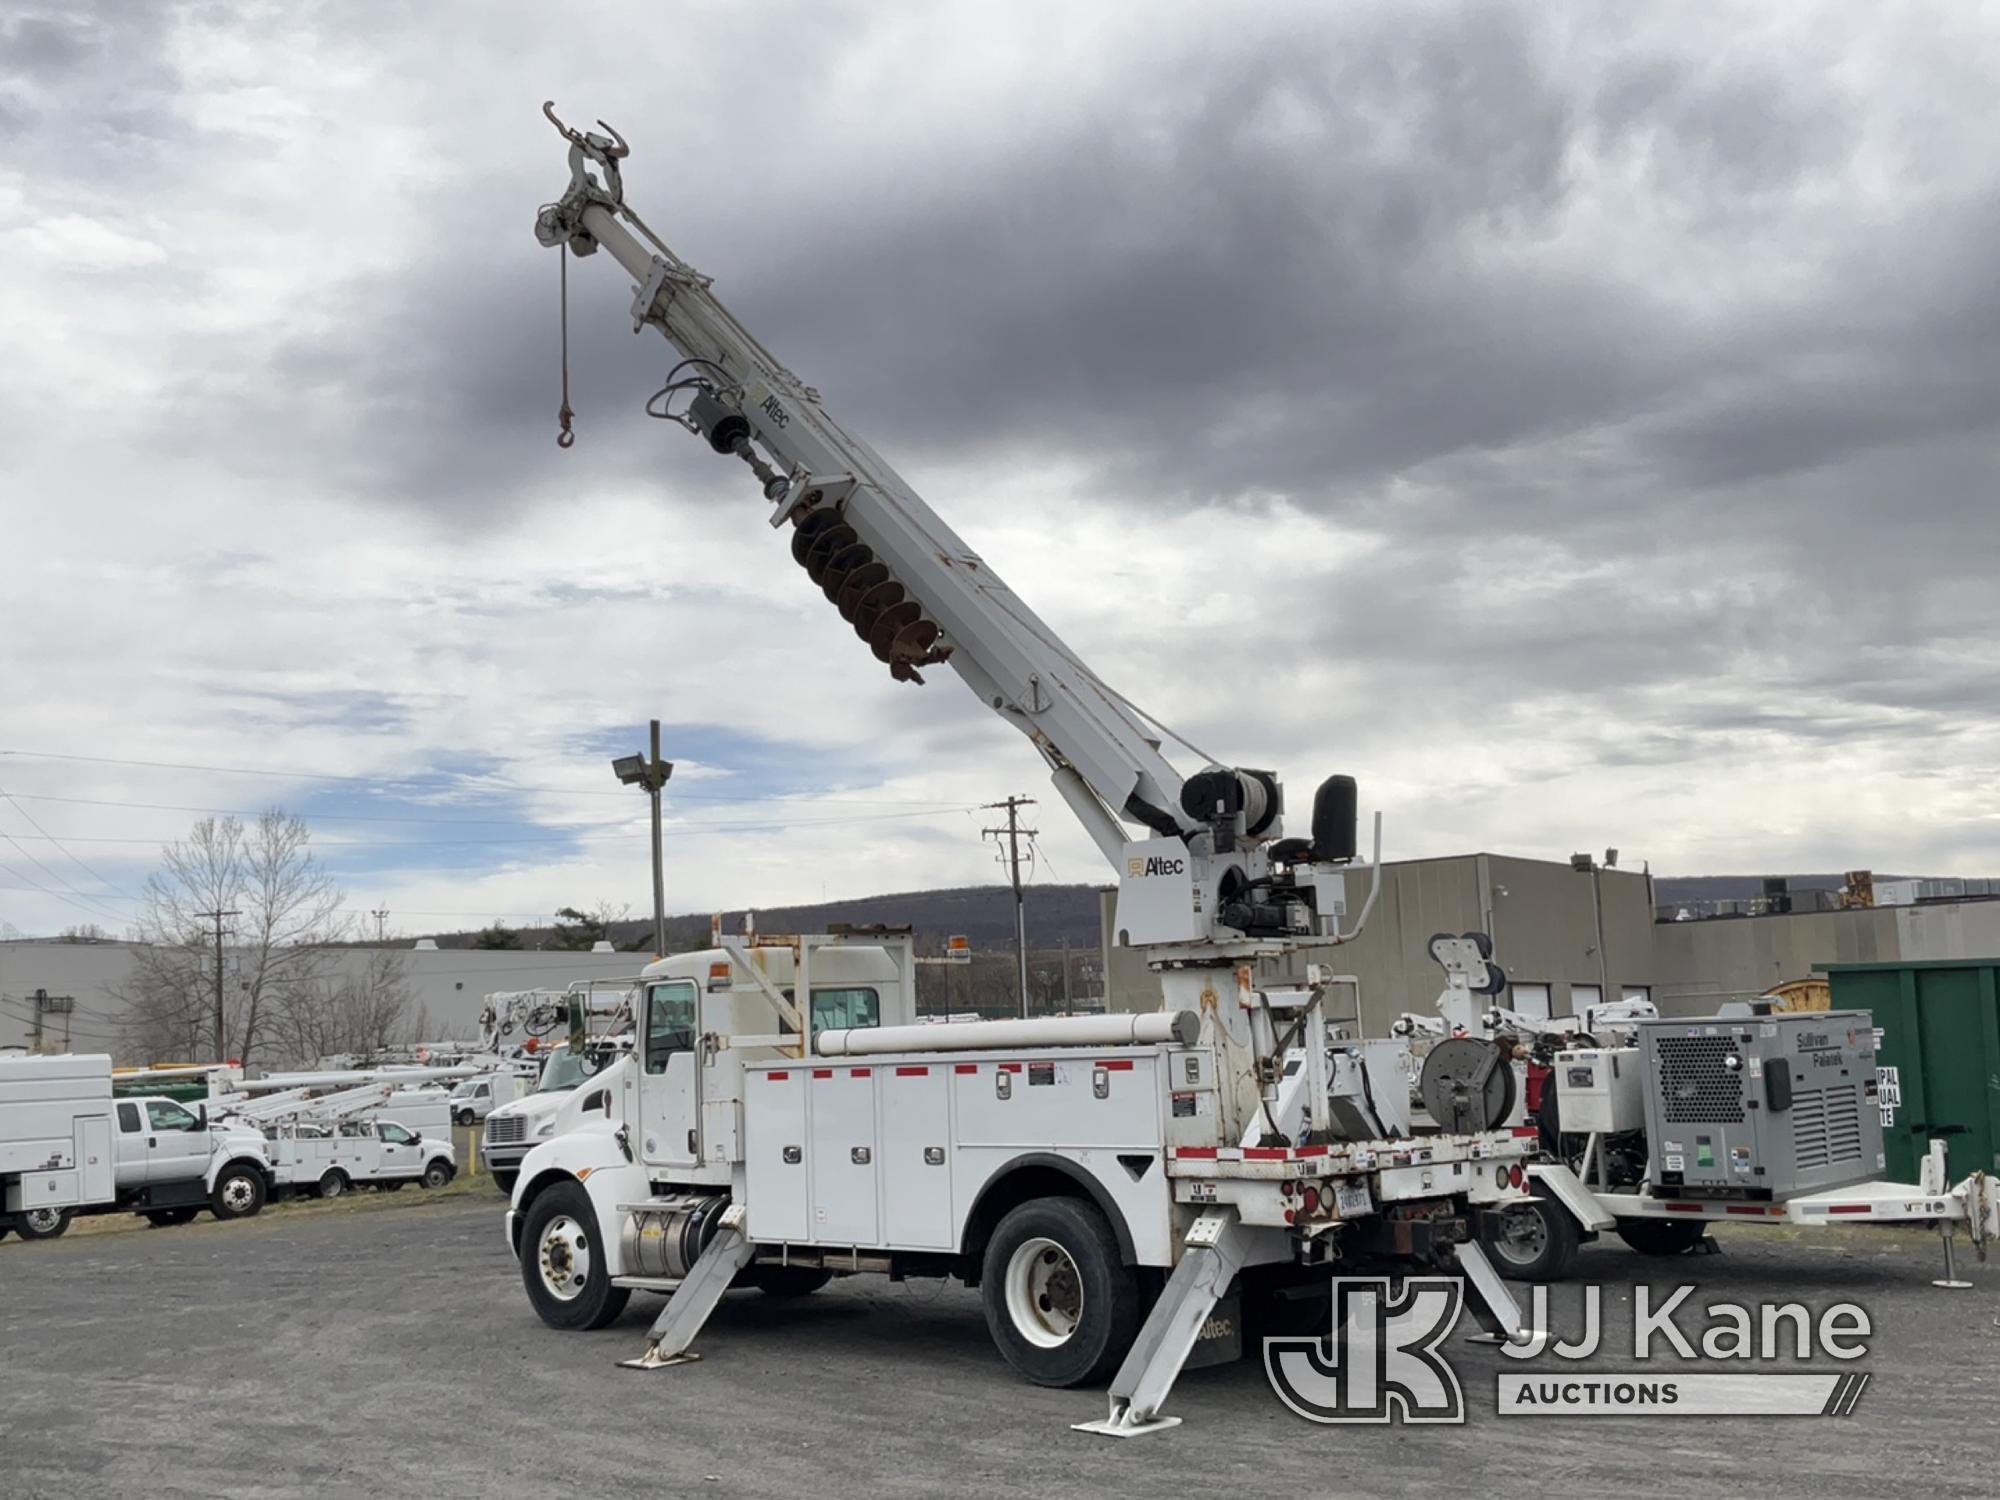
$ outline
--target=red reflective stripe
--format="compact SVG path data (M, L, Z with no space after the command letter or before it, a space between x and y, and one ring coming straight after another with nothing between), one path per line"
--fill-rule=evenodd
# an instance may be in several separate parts
M1511 1127L1510 1134L1516 1138L1537 1138L1540 1132L1538 1127L1529 1126Z
M1245 1148L1242 1153L1244 1160L1283 1160L1287 1158L1287 1151L1283 1148Z
M1727 1214L1763 1216L1766 1211L1760 1206L1747 1206L1731 1205L1726 1208Z
M977 1064L958 1064L953 1067L956 1074L976 1074L978 1070Z
M1132 1071L1135 1065L1133 1060L1129 1059L1104 1060L1098 1065L1108 1071Z
M1297 1149L1296 1154L1299 1158L1320 1157L1329 1154L1330 1147L1323 1145L1314 1145Z
M1022 1069L1022 1064L1015 1062L1003 1062L997 1064L998 1070L1013 1073L1019 1073Z
M857 1078L869 1078L872 1074L872 1069L864 1067L858 1067L850 1069L850 1076Z
M928 1076L930 1069L926 1066L900 1066L895 1069L896 1076L906 1077L915 1076Z
M1827 1211L1830 1215L1870 1213L1872 1206L1867 1204L1853 1204L1851 1205L1834 1205L1829 1207Z
M1704 1205L1693 1203L1669 1203L1664 1206L1668 1212L1685 1213L1699 1213L1704 1211Z
M1201 1147L1189 1148L1174 1148L1173 1155L1180 1158L1195 1159L1214 1159L1217 1155L1217 1148L1211 1147Z
M772 1081L783 1081L789 1078L789 1072L785 1070L769 1071L765 1076Z
M833 1075L833 1070L829 1068L827 1069L816 1069L812 1070L812 1077L816 1079L830 1079Z

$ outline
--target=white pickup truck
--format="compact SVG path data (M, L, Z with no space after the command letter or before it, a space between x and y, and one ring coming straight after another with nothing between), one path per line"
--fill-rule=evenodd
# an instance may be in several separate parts
M392 1120L352 1119L326 1123L306 1122L277 1128L269 1143L280 1189L309 1192L328 1199L365 1185L391 1191L415 1180L433 1189L449 1183L457 1172L455 1150L450 1141L423 1136Z
M156 1225L185 1224L206 1208L221 1220L257 1215L268 1199L275 1179L266 1139L255 1129L237 1123L210 1124L183 1105L166 1098L142 1097L115 1101L116 1202L102 1209L136 1211Z
M110 1058L98 1055L0 1059L0 1235L10 1230L29 1240L59 1237L78 1213L137 1212L156 1224L188 1223L205 1207L222 1219L249 1217L262 1209L273 1184L273 1167L263 1136L238 1123L213 1125L178 1102L158 1097L112 1099Z

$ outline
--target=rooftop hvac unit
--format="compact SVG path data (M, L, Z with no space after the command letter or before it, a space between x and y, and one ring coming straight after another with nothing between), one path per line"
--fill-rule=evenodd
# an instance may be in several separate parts
M1865 1012L1847 1011L1692 1021L1653 1021L1639 1027L1646 1082L1646 1116L1652 1184L1662 1194L1775 1201L1868 1180L1884 1169L1872 1018Z

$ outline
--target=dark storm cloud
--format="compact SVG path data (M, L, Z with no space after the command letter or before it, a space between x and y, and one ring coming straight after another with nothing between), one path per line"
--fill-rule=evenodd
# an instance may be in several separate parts
M2000 363L2000 174L1960 117L1928 118L1948 60L1976 61L1986 33L1908 28L1909 53L1883 57L1840 11L1795 32L1753 34L1723 11L1655 29L1544 6L1298 8L1193 28L1178 13L1043 108L1024 77L1018 119L885 136L842 130L870 101L850 80L884 42L862 14L805 29L771 16L720 22L678 59L672 99L612 119L633 142L632 201L850 426L908 465L985 463L1002 500L1017 462L1079 471L1078 490L1143 527L1148 516L1215 501L1245 530L1271 524L1276 500L1359 527L1376 543L1367 568L1291 599L1255 632L1395 687L1398 715L1423 721L1465 687L1483 701L1482 734L1543 733L1546 704L1569 704L1580 744L1633 763L1767 733L1807 748L1832 736L1905 735L1903 710L1989 723L1991 649L1948 662L1923 649L1990 600ZM556 261L530 235L533 206L561 185L561 150L524 97L493 138L457 137L419 199L384 191L380 227L408 247L390 271L316 267L315 301L338 312L335 327L191 337L184 386L156 415L162 435L187 431L217 400L204 370L267 376L232 399L231 465L276 488L297 475L459 528L643 476L663 500L753 505L744 476L636 410L672 358L662 341L626 332L627 277L605 256L570 263L572 394L585 449L557 456ZM736 87L747 54L792 79L782 112ZM526 13L501 12L478 48L534 45ZM605 67L627 100L655 96ZM977 546L978 522L937 498ZM440 78L440 118L464 91Z

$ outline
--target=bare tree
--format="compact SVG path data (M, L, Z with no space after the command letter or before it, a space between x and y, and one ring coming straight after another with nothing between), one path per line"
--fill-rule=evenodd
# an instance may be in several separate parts
M312 857L309 831L301 819L272 808L248 828L234 817L205 818L195 824L187 840L166 846L161 868L146 884L138 927L140 941L128 1003L127 1039L142 1055L190 1057L212 1049L216 1059L249 1060L276 1039L270 1034L279 1013L292 1014L326 994L330 945L348 935L334 878ZM213 934L220 912L225 942L219 955Z

